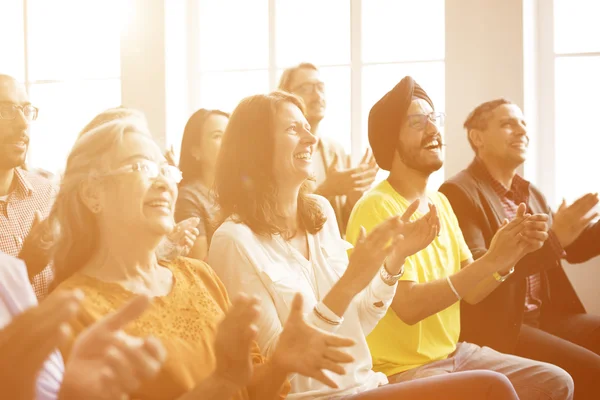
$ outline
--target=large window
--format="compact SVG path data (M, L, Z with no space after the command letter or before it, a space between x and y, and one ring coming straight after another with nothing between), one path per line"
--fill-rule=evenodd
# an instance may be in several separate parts
M11 0L3 2L0 29L0 35L7 40L0 63L0 72L9 74L26 84L32 103L40 109L38 120L32 126L28 163L55 172L63 168L66 157L79 130L97 113L107 108L120 105L121 99L120 74L120 33L122 24L124 1L118 0Z
M311 62L319 67L326 85L327 113L320 130L322 134L337 139L357 161L368 144L366 127L369 110L374 103L403 77L410 74L428 91L439 110L444 110L444 0L270 0L256 0L249 2L234 0L199 0L199 40L196 70L200 73L194 107L221 108L230 112L243 96L275 90L280 75L284 69L302 62ZM443 176L439 172L433 180L432 186L439 185Z
M600 25L597 20L600 13L600 2L596 0L554 0L554 17L555 93L556 165L555 199L564 197L571 201L588 192L600 192L600 181L597 177L599 169L597 164L600 141L597 119L600 108Z

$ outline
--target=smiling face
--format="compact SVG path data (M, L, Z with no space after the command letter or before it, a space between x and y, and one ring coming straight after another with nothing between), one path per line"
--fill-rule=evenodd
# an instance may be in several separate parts
M309 68L299 68L294 72L292 80L289 85L292 93L302 98L306 108L306 119L312 124L316 125L324 118L326 105L324 88L324 84L321 79L319 71Z
M290 102L286 101L280 104L275 115L274 128L274 156L273 169L277 186L300 185L307 179L313 176L312 155L318 140L310 131L310 126L299 107Z
M206 168L214 169L216 165L218 155L220 151L221 143L228 121L228 117L218 114L211 114L206 120L203 125L198 144L191 149L192 156Z
M423 173L428 175L440 169L443 165L442 144L442 137L439 129L435 123L421 116L428 115L434 111L427 101L420 99L413 99L407 111L407 116L400 130L395 158L409 168ZM424 123L419 123L419 120L424 121Z
M133 132L125 134L121 143L109 156L112 165L111 172L98 183L96 187L92 186L86 195L88 205L98 204L102 211L97 216L100 226L104 227L105 233L109 234L114 229L134 231L138 234L158 236L170 233L175 225L173 217L175 201L177 196L177 185L175 181L169 178L166 161L157 144L148 136L141 133ZM157 171L156 166L160 172L157 177L152 173Z
M8 170L24 164L28 150L30 121L21 110L18 110L12 119L0 118L0 170ZM29 97L23 85L8 77L0 76L0 108L6 109L6 115L13 112L13 106L25 106L30 105Z
M488 118L484 129L474 129L469 133L471 141L477 150L478 156L483 159L492 159L505 165L512 168L516 168L526 160L526 156L529 140L525 118L520 108L514 104L502 104L491 111L489 118Z

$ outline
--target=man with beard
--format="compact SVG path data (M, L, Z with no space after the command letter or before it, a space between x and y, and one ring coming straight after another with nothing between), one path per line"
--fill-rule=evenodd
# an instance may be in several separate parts
M515 267L515 274L491 296L475 306L462 304L463 339L517 355L555 364L567 370L574 379L577 399L600 399L600 387L596 381L600 373L600 316L587 314L562 267L562 257L572 263L584 262L600 254L600 223L591 223L599 213L593 211L599 201L597 193L588 193L567 207L565 201L554 214L541 192L516 172L525 161L529 141L527 125L521 109L507 99L497 99L480 104L470 114L464 124L471 145L477 156L468 167L446 182L440 189L448 198L456 214L467 244L476 259L485 253L492 237L502 224L502 219L513 217L518 203L526 203L530 212L546 212L551 216L549 239L542 248L522 259Z
M355 206L348 225L347 240L356 243L361 231L369 231L380 222L394 215L402 215L408 207L416 202L419 206L413 218L419 218L425 213L438 214L440 228L436 239L410 252L415 254L405 260L403 275L399 277L397 289L391 308L367 339L370 347L375 370L386 373L391 383L411 380L429 376L473 370L491 370L506 375L521 399L573 399L573 381L567 372L553 365L505 354L465 342L459 342L460 328L460 300L473 304L478 303L500 286L514 271L513 266L525 255L540 248L547 237L547 216L543 214L525 214L525 204L521 205L511 222L505 221L503 227L496 233L486 254L474 262L461 232L457 220L447 199L440 192L426 192L428 177L442 166L442 139L439 129L443 123L443 114L435 111L433 104L423 89L410 77L406 77L372 107L369 117L369 140L379 166L390 171L389 177L362 197ZM404 235L417 234L411 231L409 221Z
M31 122L37 118L38 109L31 104L24 86L8 75L0 75L0 251L12 256L18 256L33 225L46 217L50 210L56 192L56 188L49 179L41 174L23 169L25 161L30 138L29 131ZM45 292L53 277L52 269L44 263L39 270L29 272L36 295L41 299L45 296Z
M334 209L341 234L345 233L348 218L356 202L371 185L375 180L378 169L376 162L371 152L367 149L358 167L351 167L351 161L341 145L334 140L320 135L319 128L321 122L325 115L326 104L324 83L320 78L319 70L311 63L303 63L284 71L280 80L279 89L292 93L302 98L306 106L306 117L311 127L311 132L321 138L313 155L315 172L315 180L311 184L311 188L314 192L328 198Z

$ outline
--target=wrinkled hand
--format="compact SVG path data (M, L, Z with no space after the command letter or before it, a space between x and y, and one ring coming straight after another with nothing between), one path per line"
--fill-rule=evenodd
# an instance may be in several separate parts
M42 215L40 211L35 211L34 218L29 233L23 242L23 245L17 257L24 261L27 267L28 275L30 280L43 270L50 263L50 256L49 252L52 242L52 236L47 219L43 219Z
M0 384L3 398L12 399L30 399L34 398L36 378L40 370L52 351L66 342L71 332L67 322L77 314L83 295L79 290L75 292L64 292L48 298L38 306L30 308L14 318L11 322L0 331Z
M563 248L568 246L574 242L588 225L596 218L600 215L598 211L591 212L598 204L600 200L597 193L588 193L575 201L569 207L564 199L553 217L553 223L551 229L556 235Z
M196 217L192 217L178 223L170 234L164 237L157 248L156 253L159 260L171 261L180 256L185 256L189 253L195 242L199 234L197 227L200 222L200 219Z
M504 267L511 267L525 255L541 248L548 237L548 216L545 214L527 214L525 204L521 203L518 207L516 216L512 221L504 220L503 224L494 236L490 245L488 252L504 262L498 264L500 270L504 270Z
M154 338L141 338L129 336L121 330L141 315L150 306L150 300L144 296L139 296L132 300L116 312L105 317L84 331L76 340L67 363L59 400L82 399L118 399L138 389L142 382L152 378L158 374L166 358L166 352L159 340Z
M386 261L386 267L389 268L389 272L394 274L399 273L406 258L426 248L433 241L440 231L440 221L435 204L429 204L429 212L417 220L411 221L412 216L419 206L420 201L416 199L407 209L401 217L403 224L402 233L402 237L394 243L392 252L388 257Z
M346 287L350 287L352 292L358 293L364 289L372 280L383 264L386 258L394 248L394 245L388 245L401 239L402 230L404 224L400 217L394 216L376 226L368 236L363 226L355 245L349 260L348 266L344 274L340 280Z
M228 312L218 328L215 344L216 365L215 376L219 379L226 382L239 389L246 387L252 376L253 370L252 351L257 335L258 329L255 324L259 315L259 300L255 297L249 297L241 293L234 301Z
M352 168L347 168L341 169L337 166L338 162L338 157L336 153L333 161L327 170L326 179L321 185L317 191L325 197L332 196L347 195L357 200L366 191L370 188L376 177L378 169L373 157L369 157L369 151L368 149L359 166Z
M306 323L303 316L303 299L299 293L294 298L289 316L280 335L273 357L273 361L284 373L295 373L315 379L333 388L337 388L336 384L324 374L322 370L328 370L340 375L346 374L342 364L354 361L353 357L339 348L352 346L355 342L351 339L346 338L320 330Z

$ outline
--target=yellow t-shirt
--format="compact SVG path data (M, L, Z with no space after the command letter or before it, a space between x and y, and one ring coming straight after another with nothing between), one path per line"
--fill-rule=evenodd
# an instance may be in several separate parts
M404 323L391 308L367 338L373 360L374 370L382 372L389 376L418 367L433 361L444 359L455 350L460 332L460 307L458 302L446 309L411 326ZM438 192L427 193L430 200L436 205L441 223L441 233L427 248L406 259L404 276L400 280L424 283L444 278L459 271L461 267L461 262L471 258L471 254L465 242L456 217L446 197ZM396 192L388 182L384 180L359 200L352 211L347 229L346 238L350 243L355 243L361 226L369 232L380 223L394 215L402 215L410 203ZM413 220L423 215L416 211Z

